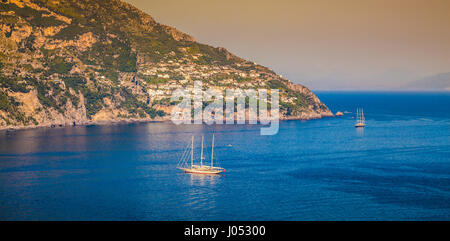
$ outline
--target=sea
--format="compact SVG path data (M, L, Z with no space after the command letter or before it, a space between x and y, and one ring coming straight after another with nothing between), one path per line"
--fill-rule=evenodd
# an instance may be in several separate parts
M176 125L170 122L140 123L28 129L12 131L0 131L0 220L450 220L450 92L346 92L318 91L317 95L333 112L342 111L344 116L306 121L294 120L280 122L279 133L271 136L260 136L260 125ZM201 135L205 138L205 164L210 162L212 134L215 134L214 164L227 169L222 175L205 175L187 174L176 167L192 136L195 136L194 157L199 160ZM364 108L366 128L354 128L356 108Z

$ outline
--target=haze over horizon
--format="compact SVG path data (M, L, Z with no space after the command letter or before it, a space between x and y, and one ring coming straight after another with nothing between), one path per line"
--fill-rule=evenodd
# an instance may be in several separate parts
M450 71L450 1L442 0L421 1L415 0L398 0L394 1L380 0L353 1L349 0L335 1L331 0L315 1L303 1L281 0L276 2L264 0L228 1L193 0L189 1L171 0L125 0L152 16L158 22L175 27L179 30L193 36L197 41L214 46L226 48L234 54L268 67L294 82L303 84L313 89L358 90L397 89L409 82Z

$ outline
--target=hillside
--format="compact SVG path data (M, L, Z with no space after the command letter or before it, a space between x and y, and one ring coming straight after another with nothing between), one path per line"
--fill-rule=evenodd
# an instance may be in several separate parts
M0 128L11 127L84 124L94 122L128 120L167 120L174 104L170 100L171 92L178 87L189 88L195 80L202 80L204 87L213 86L220 88L280 88L280 111L282 118L301 119L319 118L332 115L326 106L306 87L293 84L267 68L240 58L232 54L223 48L216 48L196 42L192 37L173 28L155 22L153 18L132 6L119 0L0 0Z
M443 91L445 90L450 91L450 72L446 72L448 73L442 73L430 76L408 83L405 87L405 89L412 90L426 90Z

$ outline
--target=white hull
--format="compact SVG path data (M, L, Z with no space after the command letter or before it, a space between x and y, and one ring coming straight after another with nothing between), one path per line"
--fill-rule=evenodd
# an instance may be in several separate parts
M187 173L204 174L218 174L225 171L225 170L220 168L202 167L194 167L192 168L178 168L182 170L183 170Z
M359 123L355 125L356 128L365 127L365 124L361 123Z

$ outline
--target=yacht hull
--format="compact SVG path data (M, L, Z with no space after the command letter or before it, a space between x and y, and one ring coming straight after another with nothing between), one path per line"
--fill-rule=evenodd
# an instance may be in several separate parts
M185 171L185 173L205 174L217 174L221 173L225 171L224 169L208 168L179 168L184 171Z

